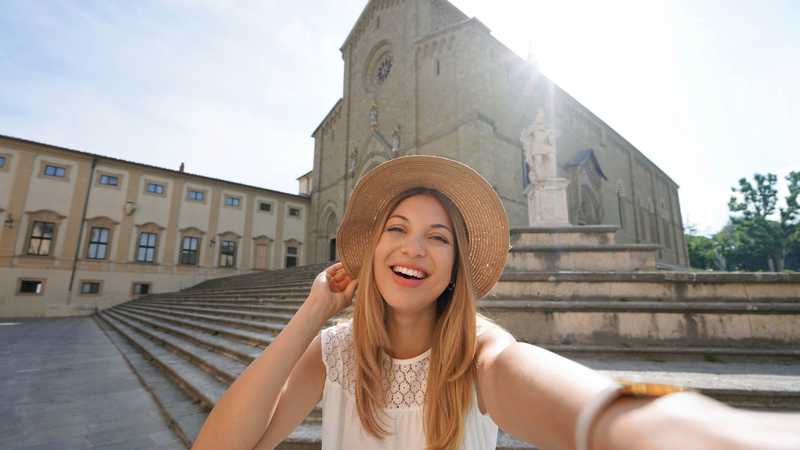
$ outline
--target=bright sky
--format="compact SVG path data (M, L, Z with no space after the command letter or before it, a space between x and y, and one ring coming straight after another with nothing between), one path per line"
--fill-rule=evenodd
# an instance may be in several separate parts
M184 161L190 172L296 193L296 177L310 170L314 153L311 133L342 93L342 62L339 49L366 0L278 1L189 0L118 2L95 0L52 2L4 0L0 20L0 133L175 169ZM485 23L501 41L524 58L531 46L544 72L643 152L679 184L684 221L708 233L720 229L727 220L727 199L738 178L769 171L783 177L791 170L800 170L800 150L793 126L800 124L800 13L795 1L679 1L451 0L456 6Z

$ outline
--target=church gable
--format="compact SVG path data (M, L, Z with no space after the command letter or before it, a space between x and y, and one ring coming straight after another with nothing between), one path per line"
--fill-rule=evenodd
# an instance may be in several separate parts
M345 53L358 44L362 37L370 28L380 28L380 14L386 10L395 9L400 6L411 0L370 0L356 22L342 46L341 51Z
M431 12L431 28L430 32L435 32L468 19L466 15L451 3L446 0L426 0L430 2Z
M397 14L398 8L406 4L416 3L416 15L417 21L415 32L417 39L426 36L468 19L468 16L447 0L370 0L359 17L342 46L340 51L345 52L357 46L364 35L371 30L381 29L381 20L393 20L383 17L386 10ZM394 20L398 18L393 14Z

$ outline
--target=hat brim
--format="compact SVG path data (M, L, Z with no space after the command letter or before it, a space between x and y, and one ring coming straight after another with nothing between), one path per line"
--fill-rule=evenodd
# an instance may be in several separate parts
M346 270L354 278L358 276L375 227L384 210L396 196L410 189L421 187L437 190L450 199L462 215L469 237L465 252L470 269L474 290L479 299L484 297L498 281L505 265L510 241L508 218L502 202L490 184L476 171L463 163L438 156L417 155L396 158L381 164L364 175L357 184L348 202L344 218L338 230L336 243L337 251ZM461 252L465 251L464 244L460 243Z

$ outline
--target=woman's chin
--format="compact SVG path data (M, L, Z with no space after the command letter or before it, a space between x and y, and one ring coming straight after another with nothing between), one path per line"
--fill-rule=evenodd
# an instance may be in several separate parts
M384 295L384 301L391 313L398 314L418 314L430 310L428 309L435 311L435 298L428 302L426 301L420 301L420 299L404 299L396 297L391 297L391 300Z

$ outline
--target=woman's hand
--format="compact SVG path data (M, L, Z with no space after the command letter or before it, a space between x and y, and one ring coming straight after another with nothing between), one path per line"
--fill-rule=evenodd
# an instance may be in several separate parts
M314 281L308 298L306 302L322 312L324 320L326 321L337 314L344 309L351 305L355 290L358 284L358 280L353 280L344 268L341 262L337 262L319 274Z

